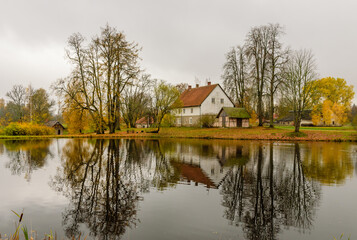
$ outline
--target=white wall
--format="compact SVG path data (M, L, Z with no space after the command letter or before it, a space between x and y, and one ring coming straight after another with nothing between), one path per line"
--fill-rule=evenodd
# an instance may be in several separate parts
M182 113L182 116L196 116L200 115L200 107L184 107L186 108L181 108L181 114L177 114L177 116L181 116ZM193 112L191 114L191 110L192 108Z
M233 103L232 103L220 87L217 84L217 86L204 101L201 106L201 114L212 114L217 115L219 111L220 111L222 107L234 107ZM212 98L215 98L215 102L213 105L212 101ZM222 105L221 102L222 97L224 99L224 103Z

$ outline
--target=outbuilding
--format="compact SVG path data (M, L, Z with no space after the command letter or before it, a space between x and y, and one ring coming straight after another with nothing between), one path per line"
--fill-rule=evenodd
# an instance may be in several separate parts
M242 127L246 128L249 127L249 120L251 117L247 110L244 108L226 107L222 107L216 118L217 118L217 120L215 124L216 127L229 127L227 128L236 127Z
M148 116L144 117L143 117L136 121L136 127L139 128L147 128L151 127L151 126L153 123L153 118L147 117Z
M63 131L65 130L64 126L58 121L50 121L44 124L47 126L55 129L57 135L63 135Z

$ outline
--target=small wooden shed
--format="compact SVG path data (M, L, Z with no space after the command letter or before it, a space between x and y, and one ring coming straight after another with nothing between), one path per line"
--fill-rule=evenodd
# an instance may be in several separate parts
M57 135L63 135L63 131L65 130L64 126L58 121L50 121L44 124L47 126L55 129Z
M245 108L226 107L222 107L216 118L219 120L216 122L215 126L220 127L229 127L227 128L234 127L242 127L246 128L249 127L249 120L251 117L250 115Z

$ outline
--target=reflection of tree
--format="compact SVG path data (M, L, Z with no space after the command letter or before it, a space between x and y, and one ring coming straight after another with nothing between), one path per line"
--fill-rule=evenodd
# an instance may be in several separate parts
M137 221L136 217L137 205L140 198L140 192L147 192L152 184L157 187L167 186L169 181L174 181L178 174L175 169L161 152L159 141L127 140L96 140L91 143L85 140L74 140L68 142L63 150L62 166L51 184L56 190L64 193L70 199L70 205L64 213L63 220L67 237L78 236L80 232L80 225L85 224L93 237L117 239L125 232L126 227L135 225Z
M180 166L177 162L173 157L169 157L164 153L170 151L172 144L161 144L161 141L155 140L150 142L152 145L152 149L154 153L155 161L153 180L152 182L154 186L161 190L174 185L180 180Z
M320 181L323 184L339 184L343 183L348 176L352 177L354 167L348 150L349 144L343 143L314 143L311 147L307 148L307 153L303 161L303 164L305 168L305 172L307 177Z
M264 154L264 148L260 143L254 158L244 166L234 166L229 172L222 185L221 192L223 196L223 201L222 205L226 207L225 217L237 226L240 222L248 239L277 239L277 234L279 233L282 226L291 226L298 227L302 229L309 229L312 224L316 206L320 197L320 189L319 185L312 181L308 181L305 176L305 172L301 159L301 153L299 144L295 144L294 150L290 153L284 152L284 157L279 159L274 159L274 148L273 143L269 143L269 154ZM293 161L286 161L290 156Z
M31 175L33 171L40 168L44 166L47 157L52 155L49 149L50 143L51 145L51 140L35 140L31 141L17 140L9 140L4 142L10 161L6 165L7 168L10 168L12 173L20 175L20 174L24 173L25 177L28 181L31 179Z
M280 204L281 208L281 212L287 216L283 219L285 225L290 226L298 227L302 229L310 229L313 222L313 218L315 214L315 209L319 200L320 196L320 187L316 182L307 180L305 175L306 169L303 165L301 158L301 154L300 145L297 143L295 143L294 150L293 167L292 171L287 172L285 179L282 183L280 190L284 197L282 203Z
M138 197L136 187L125 174L122 174L121 153L119 150L120 140L109 140L108 146L104 140L97 140L91 144L83 140L68 141L63 151L63 173L59 173L52 183L53 187L64 192L70 200L70 205L64 213L64 224L67 237L78 236L80 232L79 228L80 224L85 223L90 230L93 236L103 238L117 238L125 232L125 227L130 225L136 222L136 204Z

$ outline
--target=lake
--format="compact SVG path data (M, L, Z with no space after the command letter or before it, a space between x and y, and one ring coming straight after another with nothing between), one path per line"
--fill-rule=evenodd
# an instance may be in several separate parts
M196 239L305 239L324 240L338 238L344 232L344 239L357 237L357 181L356 172L357 143L306 142L294 143L286 142L162 139L158 140L144 139L112 139L108 140L90 139L52 139L27 141L11 140L0 142L0 189L1 193L0 216L0 232L2 237L15 231L14 222L19 219L11 210L19 213L24 212L23 221L35 239L41 239L51 231L60 239L76 237L91 239Z

